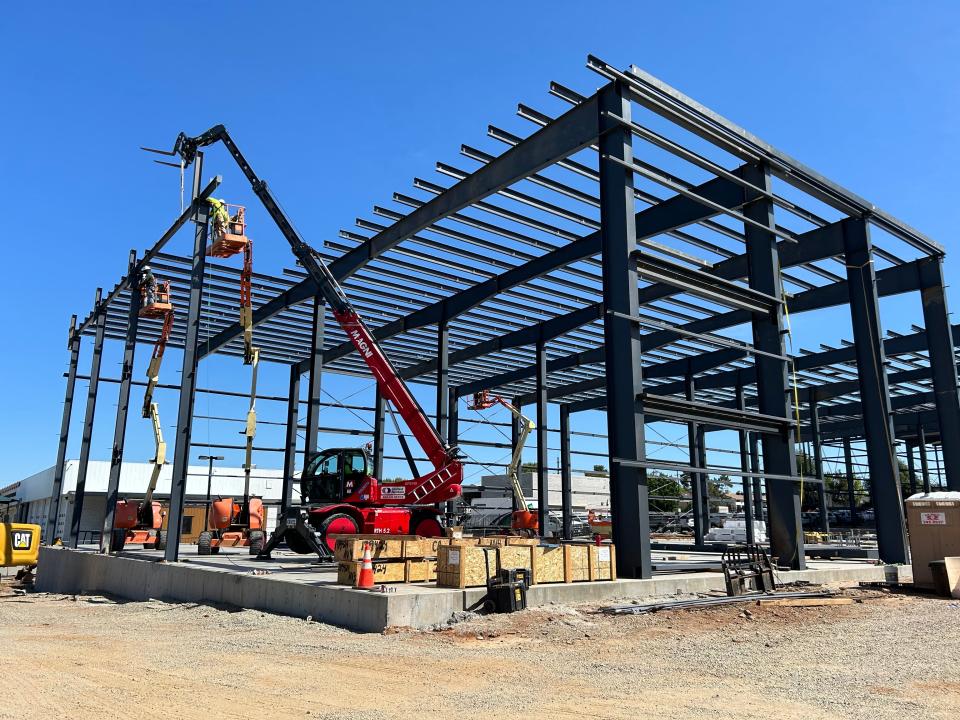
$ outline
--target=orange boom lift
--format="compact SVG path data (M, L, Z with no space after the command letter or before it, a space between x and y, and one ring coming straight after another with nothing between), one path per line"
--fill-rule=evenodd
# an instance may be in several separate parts
M143 417L151 419L155 442L155 455L152 461L153 466L144 501L124 500L117 501L111 547L116 551L122 550L126 543L142 544L146 549L164 550L166 545L166 531L162 530L164 513L161 503L152 499L165 460L166 444L163 438L157 403L152 400L154 390L159 380L159 373L165 349L173 328L174 318L174 305L170 302L170 281L163 281L158 284L152 303L147 304L147 287L140 287L141 299L140 318L162 319L162 327L154 348L146 374L148 379L142 410Z

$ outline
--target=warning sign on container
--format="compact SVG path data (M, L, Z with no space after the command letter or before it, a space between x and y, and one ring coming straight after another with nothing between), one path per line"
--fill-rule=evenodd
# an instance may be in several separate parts
M924 512L920 514L921 525L946 525L946 514L942 512Z

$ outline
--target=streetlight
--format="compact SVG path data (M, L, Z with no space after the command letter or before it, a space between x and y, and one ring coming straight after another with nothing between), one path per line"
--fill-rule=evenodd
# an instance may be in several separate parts
M208 528L209 517L209 513L211 505L211 490L213 465L214 461L224 460L224 456L206 455L200 455L199 460L208 460L208 482L207 487L204 520L204 524L201 532L205 532Z

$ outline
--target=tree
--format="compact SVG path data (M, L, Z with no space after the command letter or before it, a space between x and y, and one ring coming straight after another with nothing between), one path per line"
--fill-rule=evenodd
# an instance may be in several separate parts
M538 470L538 466L536 462L523 462L520 467L521 472L535 472Z
M595 464L593 467L593 471L598 472L607 472L607 468L605 465L601 464Z
M660 472L652 471L647 474L647 485L650 498L649 504L650 510L656 512L674 512L680 508L680 498L686 495L682 484L675 478ZM671 498L669 499L658 499L660 498Z

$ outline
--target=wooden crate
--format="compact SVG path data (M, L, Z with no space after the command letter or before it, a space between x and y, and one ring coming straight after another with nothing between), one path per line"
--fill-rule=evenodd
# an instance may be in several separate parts
M604 544L599 546L593 545L588 546L590 550L588 555L589 565L589 581L609 581L616 580L616 555L615 546L611 544Z
M497 558L500 548L450 544L438 547L437 570L437 585L443 587L460 588L486 586L488 575L493 576L497 571Z
M528 538L519 536L503 535L493 535L476 538L478 545L499 547L508 546L536 546L540 545L540 538Z
M372 562L375 583L409 583L434 581L436 577L437 561L428 559L407 559L399 560L376 561ZM340 561L338 565L338 584L354 585L363 561Z
M436 557L438 545L446 540L445 538L426 538L409 535L351 535L336 535L334 553L337 561L358 561L362 559L364 543L370 543L372 559L377 560Z
M437 580L439 586L456 588L481 587L486 585L488 578L496 574L498 568L530 568L532 584L616 580L615 546L608 544L600 546L581 544L536 546L527 545L483 546L442 546L438 549Z

